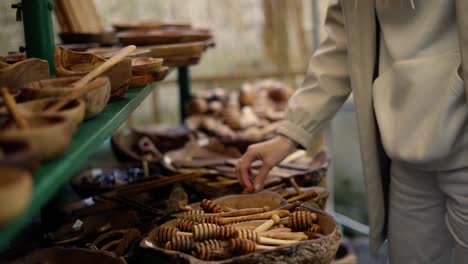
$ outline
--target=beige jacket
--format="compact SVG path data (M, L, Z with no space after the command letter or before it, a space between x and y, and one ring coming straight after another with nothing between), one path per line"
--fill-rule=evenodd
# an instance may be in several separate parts
M376 25L375 0L331 0L331 4L328 10L325 24L329 35L310 61L308 73L303 85L291 99L286 121L283 126L279 128L278 132L287 136L304 146L310 146L317 132L333 117L352 91L353 93L358 124L364 175L367 193L367 203L369 210L370 237L372 252L376 251L387 237L387 220L389 176L389 160L383 150L373 108L372 87L376 74L375 70L377 45L376 36ZM459 35L462 63L462 76L463 80L468 80L468 30L460 30ZM468 0L455 0L457 11L457 22L460 29L468 29ZM465 82L465 91L468 91L468 86Z

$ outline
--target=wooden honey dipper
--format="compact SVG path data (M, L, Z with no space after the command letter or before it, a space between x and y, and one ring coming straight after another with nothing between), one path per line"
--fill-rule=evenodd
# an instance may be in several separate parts
M266 206L262 208L249 208L226 212L216 213L205 213L204 211L200 210L194 210L185 212L175 216L184 219L190 220L196 222L203 223L205 218L210 217L210 218L217 217L235 217L248 215L252 215L266 212L270 211L270 207Z
M194 248L195 244L193 238L186 236L176 236L166 243L165 248L169 250L173 250L182 252L187 253L191 253Z
M214 202L214 201L206 199L204 199L200 202L200 206L205 212L212 213L221 213L225 211L221 208L221 206Z
M292 213L291 213L288 218L282 219L280 220L280 224L284 224L289 226L294 230L306 230L312 226L317 219L317 214L311 212L305 211L297 211Z
M199 223L186 219L177 219L176 222L176 228L184 232L193 232L193 226Z
M258 245L253 241L239 238L235 238L228 241L208 240L202 243L196 245L196 254L199 259L207 261L211 260L222 259L226 259L232 257L233 254L241 255L250 253L254 252L258 250L263 250L274 249L275 247L270 246Z
M273 210L275 211L270 211L262 213L256 214L248 215L233 217L213 217L205 218L205 222L216 223L214 224L222 225L226 225L235 223L248 221L255 220L263 220L271 218L273 215L277 215L281 218L288 216L289 216L290 212L286 210Z
M257 232L247 229L240 229L238 230L237 230L235 234L234 233L235 238L239 238L251 240L259 244L274 245L279 246L284 245L288 245L293 244L299 242L295 240L284 240L273 238L260 236Z
M159 241L157 242L165 243L172 240L172 238L179 236L183 236L192 237L193 235L192 233L184 232L180 232L178 228L165 226L160 226L154 230L154 240Z
M17 125L20 130L25 130L30 129L30 125L28 123L26 119L21 113L18 108L16 103L15 100L6 87L2 87L1 90L2 96L8 110L12 116Z

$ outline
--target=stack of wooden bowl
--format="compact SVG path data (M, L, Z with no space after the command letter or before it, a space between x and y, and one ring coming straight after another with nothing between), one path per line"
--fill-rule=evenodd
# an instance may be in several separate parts
M131 44L136 45L141 48L149 50L150 57L160 58L164 58L164 65L170 67L177 67L181 66L194 65L198 63L204 51L209 47L214 45L213 37L211 31L207 29L195 28L188 23L162 22L158 21L137 21L133 22L115 23L114 27L118 32L117 37L123 45L127 45Z
M262 192L254 195L236 195L223 197L216 200L203 200L198 209L193 208L183 213L177 214L177 218L163 224L152 231L140 242L140 246L151 249L169 258L173 261L182 261L188 263L201 263L201 261L219 261L219 263L270 263L284 261L295 263L330 263L337 251L341 237L336 224L332 217L323 211L288 203L275 193L267 192Z
M252 83L245 83L237 92L227 93L221 87L208 92L195 94L186 106L186 111L187 117L185 121L186 125L191 129L202 132L220 139L222 143L228 146L234 146L238 148L243 152L250 145L270 138L274 136L277 129L284 117L284 112L288 99L293 93L292 89L283 83L269 80Z

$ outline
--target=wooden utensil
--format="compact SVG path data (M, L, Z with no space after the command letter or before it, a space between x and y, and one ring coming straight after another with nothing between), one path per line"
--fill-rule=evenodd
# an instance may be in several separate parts
M299 241L293 240L283 240L274 238L264 237L259 235L255 232L251 230L245 229L240 229L236 231L235 237L240 238L251 240L260 244L273 245L277 245L277 246L294 244L298 242Z
M108 60L107 60L99 66L93 70L76 82L70 85L74 88L80 88L71 93L50 107L47 111L52 112L58 111L62 107L67 104L68 101L79 98L90 91L93 87L91 86L85 87L91 80L97 77L104 72L123 59L137 48L133 45L129 45L118 52Z
M280 217L276 214L272 216L271 219L270 219L266 221L255 229L254 231L258 233L263 232L268 230L274 225L279 223L280 221Z
M14 99L11 95L6 87L4 87L0 89L6 106L11 114L17 125L21 130L25 130L30 129L30 126L27 121L18 109L17 105Z
M220 217L209 218L209 219L205 218L205 221L209 221L217 224L224 225L233 224L233 223L249 221L254 220L262 220L271 218L273 215L277 215L280 217L285 217L289 215L289 211L283 210L273 210L275 211L271 211L263 213L250 215L234 217L228 217L224 218Z

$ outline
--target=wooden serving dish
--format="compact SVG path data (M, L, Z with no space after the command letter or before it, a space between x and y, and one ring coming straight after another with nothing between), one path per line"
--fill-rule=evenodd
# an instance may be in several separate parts
M72 88L67 87L71 84L79 80L79 77L70 77L66 78L56 78L33 82L28 84L21 90L22 96L25 100L30 100L53 97L56 98L65 96L71 92L72 92ZM85 115L85 120L93 117L101 111L107 104L109 100L111 91L111 87L109 79L106 77L100 77L93 80L86 85L95 86L99 86L95 90L91 91L82 98L86 106Z
M198 55L202 54L205 50L207 46L206 42L190 42L188 43L173 44L161 45L145 46L144 48L150 50L150 56L152 57L169 58L167 57L182 56L189 57Z
M0 165L1 176L0 179L0 227L13 219L26 209L29 202L32 190L32 177L30 172L24 168L11 166L12 165Z
M73 189L77 194L84 198L102 193L111 191L126 185L143 181L162 175L164 170L161 166L151 164L149 167L149 176L145 178L143 169L141 163L129 163L123 164L119 163L114 165L97 168L91 168L82 171L73 177L70 182Z
M45 98L43 99L39 99L17 104L18 108L23 114L23 115L32 117L33 116L40 115L44 116L51 115L56 115L61 116L72 121L75 129L79 126L84 119L85 116L86 106L83 99L73 100L57 112L52 114L47 114L43 113L49 106L57 102L59 100L56 98ZM0 108L0 114L4 114L8 113L8 110L4 108Z
M35 264L40 263L57 264L61 264L65 263L70 264L95 263L106 264L125 264L127 263L123 257L117 257L113 254L109 252L102 250L98 250L79 248L52 247L52 248L41 249L33 252L25 257L12 263L23 264Z
M133 75L136 75L145 74L158 72L163 63L163 59L159 58L147 57L138 57L136 58L132 58L132 71Z
M152 82L164 80L167 75L169 71L169 68L165 66L161 66L158 71L146 74L139 75L132 75L130 83L130 87L142 87L147 85Z
M155 239L158 235L158 228L153 230L140 242L140 246L155 251L158 256L163 256L170 259L171 262L182 263L265 263L286 262L291 263L313 263L326 264L331 263L338 249L341 237L338 227L332 216L323 211L305 206L301 206L294 211L296 212L303 211L313 213L317 218L313 220L320 228L320 234L314 237L310 237L306 240L296 241L287 245L277 246L243 255L230 253L232 257L227 259L216 261L207 262L188 254L178 251L166 249L167 244L159 242ZM250 196L249 201L257 208L263 208L266 204L261 201L262 197L256 197L257 194ZM247 228L251 227L255 228L265 221L251 221L233 225L233 226ZM168 228L175 227L177 223L175 219L161 225L162 228ZM213 201L222 207L224 202L221 198ZM231 202L231 204L236 204L236 202ZM247 208L255 208L248 206ZM239 208L246 208L239 206Z
M148 20L146 21L132 21L126 22L114 23L113 26L116 31L141 30L155 29L164 28L176 28L187 29L191 28L191 24L190 23L178 22L169 22L165 21L165 22L160 21Z
M30 172L33 173L39 165L38 157L36 153L32 148L31 144L27 143L27 141L19 140L0 140L0 152L2 153L2 157L0 157L0 166L8 165L22 168L26 169Z
M57 76L61 77L84 76L105 61L105 59L92 53L84 52L76 52L65 49L62 47L56 47L54 56L56 69L57 73ZM110 69L104 72L101 76L106 76L109 78L111 85L111 95L110 100L122 97L128 89L130 81L132 67L130 58L126 58L110 68Z
M38 158L42 161L51 159L65 152L71 140L74 130L72 122L61 116L54 116L35 116L26 118L31 127L30 129L20 130L13 121L8 117L3 116L0 120L0 140L22 140L28 142L34 151L38 154Z
M34 58L30 58L13 64L9 64L0 62L0 87L7 87L11 92L15 92L22 88L26 84L34 81L41 80L49 78L49 66L47 61Z
M123 45L137 45L141 46L150 45L169 44L182 43L202 41L206 41L212 38L212 36L209 30L201 29L155 29L153 30L134 30L121 32L117 34L117 37Z

